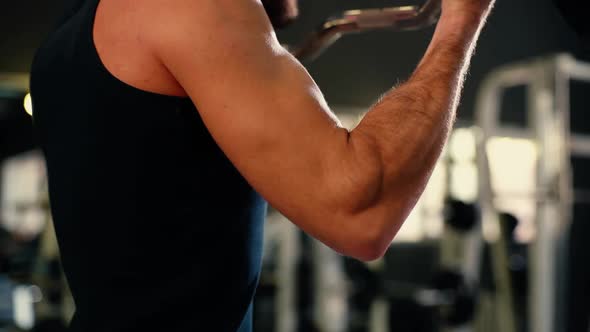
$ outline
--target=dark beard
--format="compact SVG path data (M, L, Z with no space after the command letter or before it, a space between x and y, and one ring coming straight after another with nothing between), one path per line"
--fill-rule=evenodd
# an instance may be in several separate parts
M293 22L296 18L298 13L295 1L291 0L262 0L262 3L271 22L274 28L277 29L283 28L287 26Z

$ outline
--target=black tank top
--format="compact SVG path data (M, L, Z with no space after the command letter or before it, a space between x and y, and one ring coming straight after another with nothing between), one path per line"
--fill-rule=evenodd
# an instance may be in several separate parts
M128 85L112 76L103 65L94 46L92 30L98 0L77 0L37 52L32 69L31 86L36 134L47 161L50 201L64 269L74 297L76 311L69 330L77 332L188 331L233 331L248 332L252 330L251 304L260 271L263 229L266 204L237 171L211 137L190 99L146 92Z

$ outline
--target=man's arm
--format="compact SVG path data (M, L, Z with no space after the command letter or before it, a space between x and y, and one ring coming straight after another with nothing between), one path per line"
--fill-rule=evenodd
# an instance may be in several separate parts
M384 95L380 101L372 107L357 127L351 132L349 141L365 154L376 155L382 168L381 181L375 184L374 197L360 210L371 218L371 209L376 217L385 216L377 221L375 257L381 255L387 248L422 193L445 143L454 123L455 115L464 81L478 36L494 1L478 0L443 0L443 12L432 40L423 58L408 81Z
M364 260L374 259L382 255L421 194L452 125L460 89L474 43L486 12L483 0L446 0L441 19L426 55L410 79L383 97L352 132L343 128L328 107L320 91L307 72L292 56L281 47L259 1L253 0L150 0L142 3L149 18L141 38L177 80L194 102L205 124L220 147L249 183L276 208L305 231L341 253Z

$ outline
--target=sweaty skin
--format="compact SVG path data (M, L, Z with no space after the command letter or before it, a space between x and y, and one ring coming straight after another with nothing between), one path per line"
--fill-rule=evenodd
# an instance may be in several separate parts
M134 0L101 0L94 28L95 44L105 66L119 79L140 89L158 93L190 97L214 139L238 170L261 195L299 227L340 253L363 260L374 260L384 253L424 189L452 126L465 74L478 36L494 0L443 0L443 12L429 47L421 62L408 80L386 94L370 110L354 130L346 130L330 110L319 89L302 65L280 45L262 3L256 0L143 0L139 6Z

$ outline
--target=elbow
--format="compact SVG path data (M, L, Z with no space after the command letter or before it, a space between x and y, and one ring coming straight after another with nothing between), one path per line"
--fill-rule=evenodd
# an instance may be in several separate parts
M358 249L353 253L346 255L363 262L371 262L379 259L383 257L386 252L389 245L385 246L372 244L374 245L368 245Z
M358 260L365 262L369 262L377 260L383 257L391 244L392 238L388 238L382 235L370 235L357 238L355 249L348 255Z
M366 262L374 261L383 257L387 251L396 235L414 206L415 200L406 197L402 198L398 196L396 200L382 201L364 210L348 216L346 226L342 228L347 230L348 236L346 238L350 245L341 247L347 250L342 253L353 258Z
M348 251L343 254L350 256L361 261L368 262L382 258L385 254L390 246L394 238L417 202L419 196L410 190L394 191L386 197L380 193L369 201L365 201L361 204L356 205L362 208L348 211L344 228L348 234L347 239L354 244L347 247Z
M352 235L349 239L349 245L345 246L343 254L364 262L369 262L377 260L383 257L390 246L397 231L398 227L396 227L397 223L391 221L387 222L382 222L378 219L352 218L350 219L354 224Z

